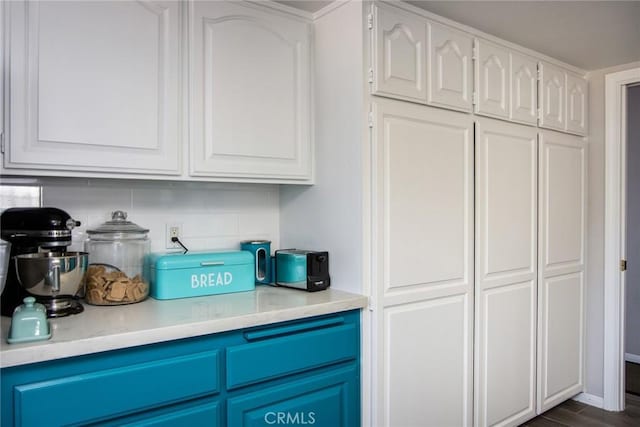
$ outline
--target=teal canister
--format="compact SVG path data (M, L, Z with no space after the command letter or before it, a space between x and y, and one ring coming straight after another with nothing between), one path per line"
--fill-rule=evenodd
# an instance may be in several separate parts
M271 241L265 240L250 240L241 242L241 250L250 252L254 255L255 265L255 280L256 284L269 284L272 282L271 277Z

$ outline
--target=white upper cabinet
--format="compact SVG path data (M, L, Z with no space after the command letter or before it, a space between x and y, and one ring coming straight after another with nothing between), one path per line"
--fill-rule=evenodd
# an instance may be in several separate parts
M383 4L374 5L373 41L374 45L372 62L373 66L371 78L373 85L373 93L377 95L395 97L425 103L427 98L426 75L426 23L414 14Z
M587 96L588 84L586 80L581 77L567 72L567 118L566 116L567 131L573 133L580 135L586 135L588 130L587 127L587 104L588 100Z
M540 107L539 118L539 126L545 128L563 131L566 126L566 76L564 70L550 64L543 62L539 62L539 103Z
M510 104L510 119L516 122L520 122L533 125L537 125L537 64L534 59L511 51L510 56L510 71L511 77L510 82L511 88L510 95L511 99Z
M484 40L476 39L474 48L475 66L475 89L477 98L474 111L479 114L508 119L510 111L509 104L511 87L509 79L510 78L509 63L509 51L505 48L493 44Z
M471 111L472 107L473 76L472 63L473 37L460 31L429 21L429 54L427 79L429 88L427 102L431 105L465 111Z
M474 49L475 67L475 106L474 110L476 114L489 116L526 124L536 125L537 121L537 62L533 59L502 46L494 44L482 39L476 39Z
M150 1L14 1L6 4L10 24L6 33L11 55L7 55L8 85L6 97L9 111L5 132L3 173L26 175L59 175L247 182L312 183L313 175L311 85L311 25L308 20L263 4L235 1Z
M182 58L180 33L182 6L179 2L150 1L146 2L16 2L6 3L11 26L8 35L10 52L9 116L4 161L4 166L11 173L19 169L65 171L89 171L109 173L176 175L181 174L181 71Z
M466 112L555 130L582 135L587 133L587 82L581 77L560 66L539 60L515 48L502 45L499 40L489 41L480 35L474 39L472 30L468 32L453 25L444 24L405 9L397 4L375 2L368 17L368 26L371 33L371 55L368 76L372 94Z
M310 76L310 24L287 14L265 9L259 5L235 2L197 2L190 3L191 34L190 39L191 76L190 107L190 174L196 176L231 178L235 177L307 180L312 178L310 117L311 111Z
M581 135L587 135L587 119L588 85L586 80L581 77L563 69L541 61L538 65L539 69L539 114L538 123L540 127Z

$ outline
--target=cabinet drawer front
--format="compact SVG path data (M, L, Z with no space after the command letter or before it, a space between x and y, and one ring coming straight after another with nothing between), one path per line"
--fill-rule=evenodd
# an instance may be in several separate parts
M274 328L271 335L276 337L227 348L227 387L231 389L298 372L343 361L354 359L358 356L359 336L356 324L343 324L343 325L318 329L298 331L290 327Z
M119 368L105 370L16 386L14 390L14 405L16 424L23 426L42 426L44 413L49 424L58 425L96 421L108 416L119 415L163 404L216 392L220 390L219 369L219 351L207 351L187 356L178 357Z
M220 425L220 403L216 401L182 409L168 412L138 419L134 421L116 424L122 427L164 427L187 426L202 426L215 427Z
M283 385L269 388L229 399L227 409L228 418L227 425L231 427L251 427L275 425L308 425L332 427L360 426L359 375L358 367L354 365L349 367L310 377Z

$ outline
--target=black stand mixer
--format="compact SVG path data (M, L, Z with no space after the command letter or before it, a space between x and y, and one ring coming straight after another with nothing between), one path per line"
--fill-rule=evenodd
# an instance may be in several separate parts
M0 297L1 315L6 316L12 316L14 309L22 303L24 298L28 296L35 296L38 302L45 305L48 317L59 317L82 312L83 308L76 295L78 289L65 295L65 289L60 293L60 271L59 258L66 258L58 255L67 255L66 249L71 243L72 238L71 231L74 227L79 226L81 222L73 220L63 209L46 208L11 208L4 211L0 214L1 238L11 243L10 259L5 288ZM25 284L20 282L18 261L26 258L39 258L47 262L55 261L56 265L52 272L45 272L46 281L44 277L36 279L39 283L31 288L31 284L28 285L32 293L28 292ZM25 271L23 276L33 276L37 269L31 268L29 262L23 263L29 271ZM49 278L54 276L55 272L55 286L43 286L49 284ZM72 259L74 270L78 263ZM67 269L69 263L67 259Z

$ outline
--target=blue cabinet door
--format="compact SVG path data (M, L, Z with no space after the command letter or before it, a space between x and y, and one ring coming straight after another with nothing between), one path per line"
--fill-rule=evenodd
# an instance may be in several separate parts
M230 398L227 403L227 427L258 427L278 425L312 425L316 427L348 427L360 425L359 365L355 363L348 366L318 374L277 386L264 388L262 390Z

